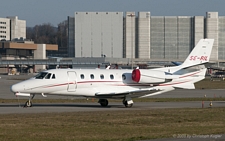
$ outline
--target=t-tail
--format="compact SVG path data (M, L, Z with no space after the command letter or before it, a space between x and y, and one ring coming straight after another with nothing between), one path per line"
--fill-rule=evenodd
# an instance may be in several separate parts
M204 64L208 62L209 62L210 57L213 45L214 39L201 39L198 43L193 49L192 51L186 59L181 65L173 67L159 68L153 70L162 71L166 73L165 78L166 80L170 80L172 81L165 84L161 84L161 86L166 86L170 84L174 88L193 89L195 88L193 84L199 81L200 81L205 78L205 74L207 69Z
M186 68L192 66L194 66L202 64L209 62L210 57L213 45L214 39L201 39L197 44L189 55L181 66L183 67L181 68Z
M167 70L169 74L170 73L173 74L182 69L189 68L189 67L198 66L206 63L209 62L210 57L213 45L214 39L201 39L193 49L192 51L186 59L182 64L178 66L172 67L163 70Z
M204 79L205 78L205 74L207 70L207 69L204 64L208 62L209 62L210 57L213 46L214 39L201 39L183 63L179 66L175 67L175 68L178 68L173 70L173 75L179 75L179 79L183 81L187 81L186 83L182 83L180 84L174 85L174 88L195 89L194 84L195 83Z

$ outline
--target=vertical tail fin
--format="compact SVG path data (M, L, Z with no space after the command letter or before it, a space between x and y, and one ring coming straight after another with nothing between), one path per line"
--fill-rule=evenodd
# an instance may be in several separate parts
M181 66L183 67L181 68L184 68L197 65L202 64L208 62L209 62L210 57L213 45L214 39L201 39L198 43L194 48L192 51Z

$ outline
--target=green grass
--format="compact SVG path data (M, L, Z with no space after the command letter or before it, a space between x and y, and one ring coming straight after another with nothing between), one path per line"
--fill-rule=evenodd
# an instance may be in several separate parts
M31 140L34 141L46 140L51 141L72 140L99 141L97 140L114 141L120 140L124 141L143 140L159 138L173 138L173 136L182 135L202 135L225 134L225 108L206 108L202 109L198 108L172 109L131 110L127 109L122 111L106 111L63 113L16 114L8 114L0 115L0 140L6 141L10 140L25 141ZM194 101L225 101L225 98L216 97L216 98L203 98L154 98L132 99L136 102L171 102ZM34 99L32 103L80 103L96 103L98 99L72 99ZM212 81L206 79L197 83L195 88L202 89L225 89L225 81ZM0 99L0 103L18 103L18 99ZM121 102L121 100L109 100L109 102ZM27 99L19 99L20 103L27 101Z
M217 79L219 78L215 79L212 80L208 78L205 79L199 82L195 83L196 90L197 89L225 89L225 81L221 79Z
M92 141L105 140L114 141L121 140L126 141L141 140L159 138L171 138L175 135L181 134L190 135L201 135L224 134L225 128L225 108L207 108L203 109L165 109L139 110L109 111L87 112L63 113L54 113L32 114L18 114L0 115L0 140L9 140L26 141L30 140L35 141L46 140L50 141L65 140L88 140Z

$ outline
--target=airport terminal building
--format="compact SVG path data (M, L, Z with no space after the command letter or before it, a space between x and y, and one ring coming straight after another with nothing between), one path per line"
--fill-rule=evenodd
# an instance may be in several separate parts
M26 21L24 20L19 20L17 16L10 16L12 17L0 18L0 41L9 41L22 38L23 39L27 38L26 37Z
M218 12L206 12L206 16L151 16L151 12L125 12L127 13L119 12L75 12L73 17L68 17L68 57L98 57L121 58L127 58L152 59L161 61L171 59L183 61L201 38L211 38L215 39L213 49L211 56L211 60L221 61L225 60L225 17L221 16L218 16Z
M22 67L30 68L30 65L33 69L33 71L36 71L45 69L45 65L41 65L27 64L23 63L21 66L21 63L16 65L16 61L23 62L23 60L31 59L31 60L35 59L39 60L46 59L46 51L50 50L51 51L57 51L58 49L58 45L46 44L36 44L32 41L30 40L26 40L26 21L24 20L19 20L17 16L11 16L13 17L0 18L0 64L1 62L0 69L0 73L3 73L8 72L12 68L16 68L17 70L22 69ZM10 64L7 64L1 63L5 60L14 60L14 65Z

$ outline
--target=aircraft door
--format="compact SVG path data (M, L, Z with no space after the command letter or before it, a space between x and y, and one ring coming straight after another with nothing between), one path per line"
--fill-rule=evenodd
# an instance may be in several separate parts
M68 76L68 89L67 87L68 92L72 92L76 91L77 85L77 80L76 82L77 78L76 72L72 71L69 71L67 72Z

